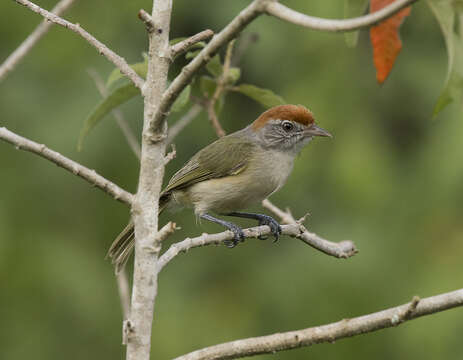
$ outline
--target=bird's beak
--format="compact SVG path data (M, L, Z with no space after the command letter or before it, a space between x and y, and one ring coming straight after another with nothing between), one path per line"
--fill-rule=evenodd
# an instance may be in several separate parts
M327 131L321 128L314 124L312 124L309 128L304 131L305 135L308 136L317 136L328 137L332 138L332 135Z

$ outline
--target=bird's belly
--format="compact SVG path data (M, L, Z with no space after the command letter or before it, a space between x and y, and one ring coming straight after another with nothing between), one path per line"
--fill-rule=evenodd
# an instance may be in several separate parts
M175 199L185 205L193 205L196 214L202 214L211 211L221 214L241 210L261 201L271 194L278 186L272 182L258 181L249 181L246 176L231 176L222 178L207 180L193 185L188 189L174 195Z
M277 152L265 152L265 156L257 157L243 172L236 175L202 181L191 186L185 189L174 191L173 196L176 202L188 207L193 206L196 214L199 215L211 211L221 214L223 214L244 209L261 201L282 187L291 171L293 164L293 157Z

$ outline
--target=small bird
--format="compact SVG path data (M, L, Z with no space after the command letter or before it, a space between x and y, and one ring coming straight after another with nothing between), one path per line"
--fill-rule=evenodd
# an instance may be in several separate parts
M222 225L234 233L234 239L225 241L225 245L232 248L245 239L242 229L234 223L217 218L213 214L253 219L258 221L259 225L268 225L276 242L281 234L281 228L278 222L268 215L237 211L263 200L283 186L292 170L295 157L315 136L332 137L330 133L315 124L313 114L302 105L280 105L263 112L253 123L243 129L218 139L198 152L173 176L160 196L159 214L166 208L183 207L192 207L197 217ZM132 220L110 246L108 254L116 268L116 272L123 268L134 246L134 228Z

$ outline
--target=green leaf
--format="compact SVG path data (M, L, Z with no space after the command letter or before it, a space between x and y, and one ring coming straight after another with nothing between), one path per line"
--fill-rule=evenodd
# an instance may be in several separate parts
M214 79L208 76L201 76L200 81L200 88L201 94L207 96L205 97L211 98L213 95L215 91L217 84Z
M200 41L196 43L191 46L190 49L201 49L205 47L207 43L204 41Z
M240 68L232 67L228 70L226 82L228 84L232 84L236 83L239 79L241 75L241 70Z
M344 18L349 18L361 16L365 11L368 5L369 1L367 0L344 0ZM346 32L344 33L345 41L347 46L352 48L356 47L357 44L359 31Z
M206 66L206 68L210 74L217 78L218 77L222 74L223 70L223 68L221 62L220 57L218 54L214 56Z
M232 89L249 97L263 105L263 106L268 108L279 105L282 105L286 103L284 99L271 91L271 90L259 88L253 85L247 84L242 84Z
M119 87L114 90L105 98L100 102L87 118L84 123L78 142L78 150L80 151L82 148L83 141L85 137L95 125L107 115L107 114L118 106L139 94L140 93L139 89L135 87L136 86L131 83Z
M148 64L148 58L145 53L144 55L143 53L144 59L144 61L139 63L132 64L130 65L133 70L140 76L145 79L147 74ZM108 88L112 85L118 80L125 77L120 71L120 70L116 68L111 73L108 78L106 83L106 87Z
M206 42L202 41L200 41L193 44L188 48L193 49L200 49L205 47L206 46ZM175 45L175 44L187 39L187 37L178 37L180 38L175 38L169 41L170 46L171 45Z
M194 51L190 51L186 53L185 58L186 60L191 59L197 56L201 50L198 50Z
M463 1L459 0L454 1L444 0L428 0L427 2L435 16L441 28L446 44L448 56L448 70L444 88L437 101L433 111L433 118L448 105L454 101L463 101L463 27L460 23L460 33L455 33L455 22L457 14L461 17L463 10L462 5Z
M175 44L180 42L186 39L186 37L179 37L177 38L172 39L169 41L169 45L175 45Z
M188 86L184 88L173 104L171 108L171 112L178 112L182 110L184 106L188 103L190 96L191 91L191 87L189 84Z

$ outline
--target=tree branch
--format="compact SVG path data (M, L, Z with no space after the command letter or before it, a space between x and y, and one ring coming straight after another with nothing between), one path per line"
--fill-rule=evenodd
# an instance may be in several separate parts
M226 133L218 120L215 108L216 103L220 98L227 82L228 73L229 73L234 43L235 40L231 40L228 44L221 76L217 80L217 85L215 90L211 98L207 102L206 106L209 119L218 137L222 137L226 135Z
M262 5L270 0L255 0L237 15L224 29L214 36L210 42L206 46L189 64L184 67L179 75L175 78L167 89L163 94L158 110L154 116L151 125L153 128L157 127L168 114L171 106L180 93L191 81L196 72L200 70L215 54L223 45L227 43L235 37L251 22L262 13L264 9Z
M162 95L166 88L170 59L169 35L172 6L172 0L153 0L153 7L151 17L156 29L148 33L149 43L147 76L144 88L144 113L140 170L137 193L132 208L132 217L135 229L135 249L134 272L130 318L125 323L124 332L127 345L127 360L148 360L150 355L151 333L155 301L157 293L157 268L158 258L161 248L161 239L158 229L158 220L159 198L164 174L167 125L164 118L153 126L153 117L159 110L159 106Z
M155 29L155 25L152 18L144 9L140 9L139 13L138 14L139 19L142 20L145 25L147 32L150 33L154 31Z
M120 70L122 74L126 75L135 85L138 89L143 90L144 81L129 65L123 58L111 50L105 45L99 41L77 24L71 23L56 15L43 9L35 4L27 0L13 0L26 7L32 11L40 15L51 22L66 28L70 29L82 37L94 47Z
M175 257L181 253L183 253L193 248L211 245L222 245L225 240L232 240L234 236L233 232L227 230L221 233L211 234L204 233L200 236L192 238L187 238L180 242L172 244L166 252L159 258L158 265L158 273ZM244 229L243 230L245 238L255 238L262 236L269 235L271 232L269 226L265 225ZM302 235L301 228L299 224L282 225L282 234L298 238Z
M354 256L358 251L352 241L346 240L337 243L329 241L320 237L314 233L309 232L302 224L301 226L301 236L297 238L316 249L326 254L339 258L348 258ZM267 199L262 201L262 206L272 212L280 218L283 223L289 224L300 223L304 218L298 221L296 221L289 210L284 211L278 208Z
M367 315L349 319L344 319L335 323L299 330L270 335L238 340L201 349L179 357L173 360L232 359L260 354L269 353L303 347L325 342L333 342L340 339L399 325L403 322L427 315L457 307L463 306L463 289L419 300L416 296L410 303Z
M23 42L17 49L13 51L3 63L0 67L0 81L5 78L8 73L12 71L35 45L41 38L42 36L46 34L52 25L53 24L44 20L36 28ZM53 13L58 16L65 12L73 3L76 0L60 0L51 11Z
M213 36L214 32L209 29L207 29L186 39L171 46L171 57L174 58L179 55L185 52L193 45L199 42L207 39Z
M10 131L3 126L0 130L0 139L5 141L15 146L15 148L31 152L36 154L48 160L82 178L110 195L115 199L126 204L131 205L134 196L95 172L95 170L91 170L76 162L46 147L45 145L37 143L26 138L20 136Z
M316 30L331 32L344 32L356 30L363 28L372 26L393 15L405 7L407 7L418 0L398 0L393 2L389 5L376 12L363 16L355 18L339 20L331 19L325 19L306 15L293 10L275 1L268 2L265 6L266 13L273 16L291 23Z
M307 244L327 254L340 258L347 258L353 256L356 252L355 248L352 249L353 245L351 242L339 243L333 243L327 240L319 238L318 236L307 231L306 227L295 221L287 225L282 225L282 235L287 235L301 240ZM226 240L232 240L234 235L231 231L224 231L224 232L213 234L204 233L200 236L192 238L187 238L180 242L172 244L166 252L159 258L158 265L158 273L175 257L181 253L187 252L188 250L193 248L211 245L221 245ZM256 238L271 234L270 228L266 225L243 229L245 238ZM321 244L314 245L313 237L316 237Z
M389 17L417 0L399 0L384 8L372 14L352 19L337 20L333 20L311 17L297 12L280 4L275 0L255 0L237 15L222 31L218 33L198 55L187 65L183 68L181 72L174 80L163 94L159 108L153 119L151 126L156 127L168 114L171 106L180 93L191 81L195 73L211 59L221 46L225 44L237 36L245 27L262 13L266 13L290 22L313 29L327 31L350 31L371 26Z

